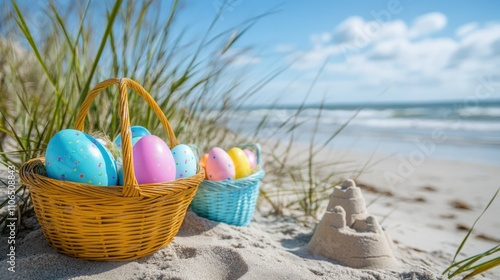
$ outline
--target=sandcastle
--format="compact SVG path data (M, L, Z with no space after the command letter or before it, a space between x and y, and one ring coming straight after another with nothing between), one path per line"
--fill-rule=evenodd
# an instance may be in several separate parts
M345 180L341 186L336 186L328 204L327 210L317 227L315 232L311 240L308 245L308 249L311 253L324 256L336 261L343 265L355 268L390 268L398 266L393 254L392 249L393 244L391 240L384 232L374 216L370 216L367 212L365 202L360 189L353 180Z

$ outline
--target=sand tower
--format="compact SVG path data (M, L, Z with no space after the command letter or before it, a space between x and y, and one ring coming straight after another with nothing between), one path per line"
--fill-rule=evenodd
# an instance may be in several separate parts
M356 268L387 268L396 267L397 263L392 251L392 242L379 225L375 217L368 214L363 196L362 197L361 189L356 186L353 180L347 180L340 186L336 186L332 195L326 212L318 225L314 234L308 245L308 251L314 254L321 255L332 259L343 265Z

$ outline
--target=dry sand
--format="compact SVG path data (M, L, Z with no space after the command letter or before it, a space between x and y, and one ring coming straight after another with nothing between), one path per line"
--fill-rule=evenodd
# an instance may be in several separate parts
M5 259L0 266L3 275L8 275L8 279L363 279L400 279L401 277L411 279L437 279L432 270L417 263L410 264L394 270L360 270L347 268L308 254L304 249L312 229L298 229L295 222L281 218L270 217L266 218L260 217L248 227L239 228L197 217L194 213L189 212L179 234L171 245L146 258L129 262L98 262L79 260L57 253L47 244L39 229L31 232L18 243L16 273L7 274ZM430 262L431 257L421 254L422 258ZM403 259L414 252L403 252ZM272 232L276 231L280 233L271 238Z
M458 229L458 225L470 226L488 202L500 182L500 167L462 162L437 160L427 158L400 182L391 186L383 175L387 172L396 172L401 164L400 158L375 155L372 159L379 164L364 171L359 177L355 175L371 155L341 151L332 151L322 155L325 159L350 160L341 169L354 171L341 177L357 177L357 183L371 186L363 190L370 214L375 216L396 244L395 256L401 266L394 269L374 270L352 269L307 252L306 247L313 234L313 225L303 225L290 218L257 213L249 227L236 227L203 219L189 211L178 235L170 245L150 256L132 262L98 262L78 260L56 252L47 244L34 216L23 221L26 228L17 235L16 273L7 272L5 237L0 239L0 279L441 279L441 272L450 263L453 253L466 232ZM495 246L500 238L500 200L497 200L479 224L465 250L467 254L476 253ZM498 268L478 278L481 279L500 279L500 272ZM457 200L463 201L471 210L457 209ZM481 239L481 234L495 241Z

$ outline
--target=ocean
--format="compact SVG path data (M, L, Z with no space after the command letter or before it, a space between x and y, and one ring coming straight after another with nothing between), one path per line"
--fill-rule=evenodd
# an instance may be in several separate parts
M328 142L328 147L353 150L361 152L410 155L420 153L430 158L445 159L500 165L500 99L499 101L465 102L382 103L374 104L314 105L301 106L248 107L237 110L224 121L233 131L251 136L258 130L258 137L286 140L290 139L290 130L295 127L294 140L305 143L323 144L340 129L345 126L332 141Z

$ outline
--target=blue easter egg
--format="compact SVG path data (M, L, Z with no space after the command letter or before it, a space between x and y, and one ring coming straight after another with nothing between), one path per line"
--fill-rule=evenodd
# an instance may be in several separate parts
M176 179L182 178L186 178L195 175L197 172L197 161L195 156L192 150L189 146L183 144L179 144L172 149L172 154L174 159L176 170Z
M150 135L152 134L145 128L141 126L132 126L131 129L132 138L133 146L141 137L145 136ZM117 147L121 149L121 134L120 134L115 138L114 143L115 143ZM138 138L135 140L134 142L134 138Z
M87 184L101 186L113 186L117 184L118 177L116 164L113 156L109 150L93 137L80 131L72 129L66 129L58 132L50 140L46 150L45 162L47 173L50 178Z

